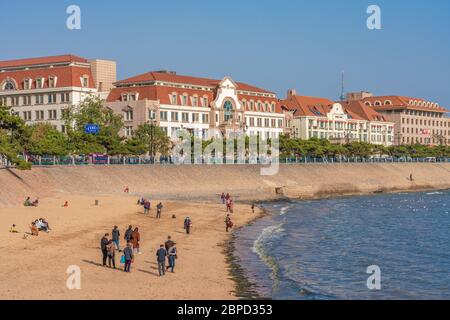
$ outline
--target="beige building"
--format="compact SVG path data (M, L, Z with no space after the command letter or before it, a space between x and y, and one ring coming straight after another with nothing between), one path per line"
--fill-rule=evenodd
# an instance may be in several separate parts
M285 116L277 105L278 100L275 93L243 83L236 82L229 77L218 80L178 75L174 72L161 71L147 73L116 82L107 99L105 106L124 116L125 127L123 131L123 136L130 136L139 125L153 120L171 138L176 139L178 130L185 130L197 137L206 139L236 131L242 131L249 135L258 135L263 138L274 138L283 133Z
M61 131L65 131L65 125L62 116L65 109L79 104L89 97L98 96L102 98L106 97L107 93L101 91L108 87L110 82L114 82L113 75L115 75L115 62L95 60L89 61L83 58L71 55L56 56L4 61L0 61L0 104L11 107L11 112L20 116L29 125L37 123L48 123Z
M395 144L416 144L414 143L429 145L450 145L450 118L446 117L447 110L437 104L423 99L399 96L379 96L367 95L359 100L365 105L371 108L384 116L391 121L395 123ZM355 95L351 94L347 96L350 100Z
M290 128L290 136L294 138L306 140L313 138L327 139L334 143L368 142L369 143L389 146L393 144L394 136L394 123L386 121L385 117L363 104L356 101L349 103L336 103L330 100L323 98L301 96L297 95L294 90L290 90L286 99L280 102L281 108L289 115L287 117Z

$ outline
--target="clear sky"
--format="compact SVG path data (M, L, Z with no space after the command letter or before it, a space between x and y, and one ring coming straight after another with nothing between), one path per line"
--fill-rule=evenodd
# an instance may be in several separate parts
M0 60L70 53L89 58L112 59L118 61L118 79L158 69L174 70L181 74L217 78L228 75L239 81L247 82L277 92L282 99L288 88L296 88L298 93L337 99L340 93L341 69L346 72L346 91L368 90L380 95L398 94L425 98L450 108L450 0L316 0L312 1L288 0L228 0L224 1L202 0L139 1L73 0L6 1L0 0ZM71 3L81 7L82 30L67 30L66 25L66 9ZM382 15L382 30L367 30L367 7L373 4L380 6Z

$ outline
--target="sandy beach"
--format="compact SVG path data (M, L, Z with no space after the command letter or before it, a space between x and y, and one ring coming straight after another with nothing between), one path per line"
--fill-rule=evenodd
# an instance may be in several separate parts
M230 276L222 246L230 239L224 228L225 207L219 203L201 203L165 201L161 220L155 220L155 206L158 200L152 198L152 210L150 216L144 216L142 207L136 205L137 196L114 196L58 195L51 198L40 199L39 208L14 207L0 208L0 254L2 258L0 280L0 299L236 299L233 293L235 286ZM141 235L141 255L137 255L130 274L101 266L102 258L100 248L100 240L104 233L110 233L114 225L119 226L121 233L121 247L124 243L123 236L126 228L129 224L139 227ZM156 251L160 245L166 241L168 234L177 243L178 257L174 274L168 273L165 277L159 278L156 261ZM253 215L250 206L236 203L233 218L236 227L242 226L259 216L261 212L256 208ZM41 232L39 236L23 238L24 233L29 231L28 226L34 219L45 217L53 230L49 234ZM67 278L66 269L73 264L81 268L81 290L68 290L66 284ZM193 222L192 234L186 235L183 229L183 221L186 216L190 216ZM16 224L20 233L12 234L7 231L12 224ZM69 200L69 208L63 208L61 204ZM116 255L116 264L120 267L120 254ZM100 206L94 206L95 200L99 200Z

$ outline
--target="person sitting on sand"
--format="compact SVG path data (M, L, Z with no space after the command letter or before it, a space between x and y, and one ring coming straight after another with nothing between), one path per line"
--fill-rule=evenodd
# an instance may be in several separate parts
M126 188L125 186L124 193L129 193L129 187L127 186Z
M19 233L19 231L17 229L15 224L14 224L10 227L9 232L12 233Z
M64 205L63 203L63 207L68 207L69 205L68 201L65 201Z
M38 207L39 203L39 198L37 198L34 202L33 200L32 206L37 207Z
M30 225L31 235L33 236L37 236L39 235L39 231L37 227L36 226L35 222L32 222L31 227Z
M30 197L27 197L26 200L25 200L23 205L26 207L30 207L34 205L33 204L31 201Z
M43 231L48 233L50 229L48 224L45 219L41 218L40 218L35 224L39 231Z
M139 246L140 238L139 228L138 230L137 226L132 233L131 238L131 243L133 246L133 250L137 252L137 254L141 254Z

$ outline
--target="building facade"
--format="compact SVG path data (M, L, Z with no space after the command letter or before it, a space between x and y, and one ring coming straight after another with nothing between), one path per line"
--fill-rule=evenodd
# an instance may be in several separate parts
M278 107L276 95L272 92L242 83L236 82L229 77L218 80L178 75L174 72L161 71L147 73L117 82L108 97L105 105L117 113L123 115L125 126L123 132L123 136L129 136L140 124L152 122L162 128L170 138L176 138L178 130L185 130L200 138L208 139L223 134L240 131L248 135L258 135L265 139L277 137L284 131L284 115Z
M284 100L280 101L280 106L289 116L290 136L294 138L306 140L312 138L327 139L333 143L337 143L366 142L380 145L389 146L393 144L394 140L394 123L387 121L384 117L365 105L356 101L349 103L336 103L330 100L323 98L300 96L293 90L289 90L288 97Z
M407 144L446 145L450 145L450 119L445 115L449 111L435 103L423 99L399 96L375 96L366 94L362 99L357 100L381 114L391 121L395 123L395 138L394 140L396 145ZM352 95L349 95L347 100L352 101Z
M97 60L89 61L83 58L71 55L57 56L6 61L0 61L0 103L11 108L11 112L20 116L27 124L44 123L49 123L61 131L65 131L65 125L61 118L65 109L79 104L88 97L93 96L106 97L107 94L100 92L97 85L103 83L107 86L107 82L115 82L115 62L102 61L102 64Z

